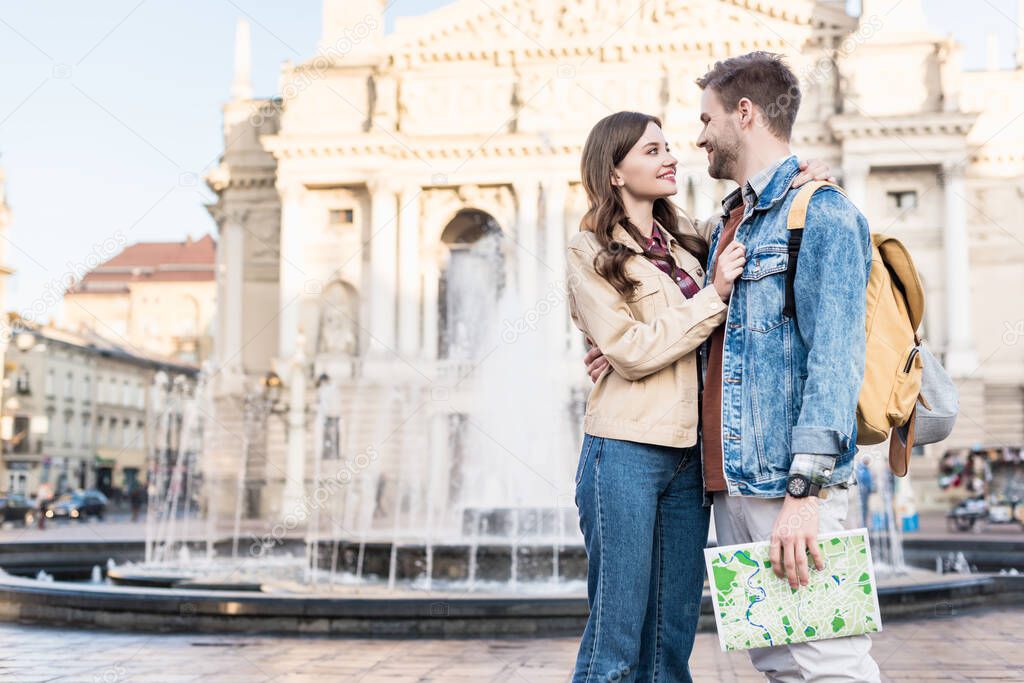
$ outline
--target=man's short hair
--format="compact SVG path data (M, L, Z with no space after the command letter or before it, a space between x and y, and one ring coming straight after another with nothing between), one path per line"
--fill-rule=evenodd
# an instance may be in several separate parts
M789 142L801 99L801 95L798 78L785 63L781 55L762 51L758 51L717 62L713 68L695 82L702 90L710 88L718 94L727 112L734 111L740 100L745 97L760 109L766 126L776 137Z

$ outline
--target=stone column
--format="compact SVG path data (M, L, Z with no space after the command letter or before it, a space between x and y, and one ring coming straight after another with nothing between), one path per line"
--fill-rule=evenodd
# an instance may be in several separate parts
M420 196L421 190L419 186L408 186L401 189L399 197L400 212L398 229L400 235L399 246L398 287L399 325L399 350L404 357L409 358L419 354L421 348L420 331L421 260L420 255Z
M289 397L288 426L286 460L286 478L282 503L282 516L293 515L304 509L303 502L306 493L305 480L306 419L306 363L303 349L304 343L303 335L299 332L296 336L294 355L289 359L287 386Z
M565 177L556 176L544 180L543 186L545 235L542 271L544 286L538 299L532 303L528 303L528 307L536 308L539 316L543 316L546 340L552 345L552 350L565 351L568 346L567 332L568 310L564 294L566 273L565 242L566 231L565 220L568 181Z
M439 351L439 289L440 267L438 260L439 256L432 250L424 253L423 258L423 353L424 357L430 360L437 360Z
M212 356L218 370L223 371L230 356L226 351L226 332L227 324L226 303L226 281L228 272L227 255L227 243L229 234L226 229L227 221L224 213L215 209L211 209L211 213L218 227L217 246L215 255L216 261L216 290L214 330Z
M849 199L866 217L870 218L867 197L867 180L869 173L869 166L864 162L852 160L843 160L843 180L842 185Z
M944 240L947 340L945 362L945 367L953 376L966 377L978 367L973 340L970 306L971 282L970 278L969 243L966 220L966 191L963 165L955 163L943 164L941 179L944 186L945 216Z
M520 301L524 309L530 306L536 301L539 284L539 272L542 256L539 245L538 234L538 218L539 184L537 179L528 178L513 184L517 202L517 219L515 240L518 289Z
M218 344L218 364L222 372L227 376L238 376L242 374L243 362L241 355L243 343L242 336L244 281L244 224L248 216L247 211L229 211L225 216L221 231L218 253L219 269L218 279L221 283L222 298L219 303L219 312L222 336Z
M397 188L381 179L373 179L367 185L370 194L371 222L369 242L370 254L370 277L367 283L370 303L369 318L370 339L368 345L368 355L380 356L396 352L397 266L398 205Z
M296 351L296 336L299 332L299 324L303 287L306 276L301 267L304 261L303 254L303 247L307 225L304 219L304 208L305 190L300 184L279 187L281 212L279 274L279 300L281 309L278 316L278 359L289 359Z

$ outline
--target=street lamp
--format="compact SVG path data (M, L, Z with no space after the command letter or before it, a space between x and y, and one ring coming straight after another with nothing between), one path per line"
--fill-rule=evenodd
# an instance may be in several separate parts
M271 370L265 376L261 377L260 381L265 399L270 406L276 405L281 395L283 387L283 382L277 373Z
M15 344L18 349L23 352L29 351L35 344L35 335L29 332L21 332L15 336Z

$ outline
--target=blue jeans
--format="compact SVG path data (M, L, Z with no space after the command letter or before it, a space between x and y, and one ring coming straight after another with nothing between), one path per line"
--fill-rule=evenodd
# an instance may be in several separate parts
M675 448L586 435L584 439L576 475L576 501L588 557L588 599L590 612L578 653L572 683L646 681L669 683L692 681L688 665L698 621L705 571L703 553L708 534L709 510L703 506L703 487L699 446Z

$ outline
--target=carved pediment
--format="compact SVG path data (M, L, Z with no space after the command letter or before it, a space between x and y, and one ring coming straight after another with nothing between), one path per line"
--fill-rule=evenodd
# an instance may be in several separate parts
M708 38L727 42L743 40L743 36L731 35L738 30L752 35L779 32L781 40L787 40L793 31L822 25L831 12L812 0L650 0L640 4L591 0L461 0L431 14L403 22L392 36L392 51L488 52L500 48L526 48L547 52L573 45L599 46L626 43L636 39L669 43L681 39L694 43L695 34L708 33Z

